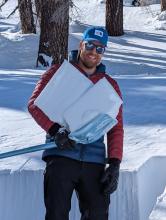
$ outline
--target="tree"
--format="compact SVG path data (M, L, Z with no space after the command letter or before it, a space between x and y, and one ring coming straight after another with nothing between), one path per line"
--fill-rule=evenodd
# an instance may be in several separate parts
M114 36L120 36L124 34L123 29L123 0L106 0L106 28L107 30L109 35Z
M68 57L68 46L69 24L69 0L41 0L41 28L39 47L37 62L37 67L39 62L40 63L44 66L48 66L55 63L62 63L62 61Z
M0 11L2 7L3 6L9 1L7 0L3 0L3 1L0 5Z
M37 19L40 25L41 25L41 8L42 2L41 1L43 0L35 0L36 14Z
M22 33L24 34L31 33L36 33L36 29L34 23L33 13L32 8L32 4L31 0L18 0L18 5L20 17Z
M166 0L161 0L161 11L166 11Z

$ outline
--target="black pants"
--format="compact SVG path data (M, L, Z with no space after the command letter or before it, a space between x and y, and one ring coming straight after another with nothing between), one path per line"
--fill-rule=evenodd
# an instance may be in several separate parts
M67 158L58 156L53 158L48 158L46 169L44 176L44 197L46 209L46 215L45 220L69 220L69 212L71 208L71 199L73 191L75 190L78 197L79 202L79 206L81 214L81 220L108 220L108 211L109 207L110 199L102 194L100 180L102 173L104 169L104 165L93 163L82 162Z

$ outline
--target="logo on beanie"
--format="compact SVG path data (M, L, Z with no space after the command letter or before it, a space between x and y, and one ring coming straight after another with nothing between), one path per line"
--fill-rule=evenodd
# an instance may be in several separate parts
M103 32L99 30L95 30L94 36L95 35L101 37L103 37Z

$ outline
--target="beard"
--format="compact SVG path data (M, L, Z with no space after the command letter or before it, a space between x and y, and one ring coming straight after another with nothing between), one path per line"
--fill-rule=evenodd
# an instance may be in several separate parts
M96 66L101 62L97 59L93 61L91 60L87 57L85 56L87 55L84 55L79 57L80 61L84 67L88 68L86 69L91 69L96 67ZM90 53L89 55L91 55Z
M88 69L90 69L96 67L96 64L93 63L87 60L81 59L80 57L80 60L84 66Z

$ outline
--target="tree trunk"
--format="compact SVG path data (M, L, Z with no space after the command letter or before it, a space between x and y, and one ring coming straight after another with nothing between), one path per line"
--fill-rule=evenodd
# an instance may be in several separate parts
M69 23L69 0L42 0L41 19L41 30L39 48L37 63L37 67L39 62L44 66L50 66L51 64L58 63L62 63L64 59L67 59L68 55L68 45Z
M41 26L41 8L42 4L41 0L35 0L35 6L36 10L37 18L38 21L40 26Z
M107 30L109 35L114 36L120 36L124 34L123 29L123 0L106 0L106 28Z
M18 0L18 4L20 16L21 25L22 33L25 34L32 33L36 33L36 29L34 23L33 13L32 8L32 4L31 0Z
M161 11L166 11L166 0L161 0Z

